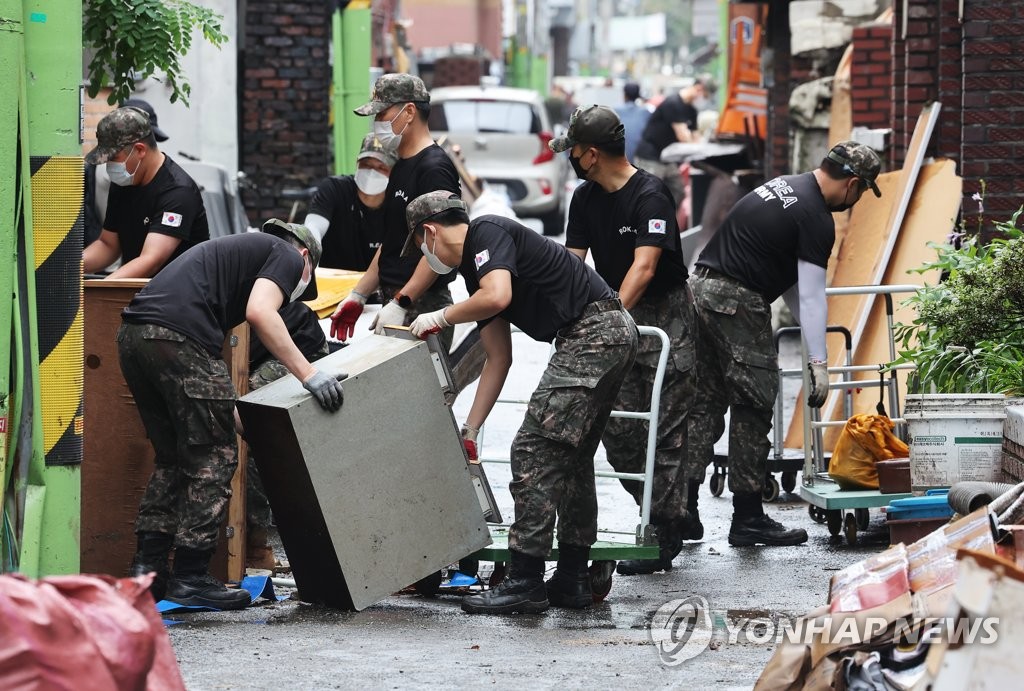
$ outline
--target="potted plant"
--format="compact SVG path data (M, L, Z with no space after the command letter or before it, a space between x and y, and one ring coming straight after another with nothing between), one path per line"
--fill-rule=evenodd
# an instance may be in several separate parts
M906 301L917 313L912 323L895 325L900 357L892 364L914 364L904 411L909 437L913 489L948 486L960 480L1000 480L1006 397L1024 396L1024 233L1016 225L1023 208L996 226L999 236L984 245L976 236L957 235L947 244L930 243L938 258L920 268L920 272L939 269L944 279L936 285L926 285Z

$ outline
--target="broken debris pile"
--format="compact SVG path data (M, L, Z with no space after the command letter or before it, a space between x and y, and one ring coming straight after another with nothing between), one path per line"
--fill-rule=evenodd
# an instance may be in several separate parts
M1024 674L1024 659L1018 652L1024 645L1024 528L1024 482L1000 496L989 505L953 521L910 545L899 544L834 574L830 586L829 603L801 617L783 639L754 687L758 691L802 691L835 690L881 691L931 688L937 691L976 687L982 678L986 688L1015 688Z

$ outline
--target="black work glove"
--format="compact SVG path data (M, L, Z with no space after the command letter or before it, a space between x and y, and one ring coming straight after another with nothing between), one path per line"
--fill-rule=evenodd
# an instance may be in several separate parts
M815 408L821 408L827 399L829 392L829 379L826 362L812 360L808 362L809 378L809 389L806 399L809 406Z
M315 369L313 374L303 382L304 388L313 394L324 409L333 412L340 409L344 400L344 394L341 381L348 376L344 373L334 376Z

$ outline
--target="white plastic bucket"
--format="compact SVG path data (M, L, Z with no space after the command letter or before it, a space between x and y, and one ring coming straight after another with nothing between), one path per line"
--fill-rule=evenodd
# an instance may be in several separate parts
M999 481L1002 477L1001 465L1003 430L1006 414L1006 397L1001 394L923 394L907 396L904 408L909 440L912 489L919 490L950 486L961 481Z

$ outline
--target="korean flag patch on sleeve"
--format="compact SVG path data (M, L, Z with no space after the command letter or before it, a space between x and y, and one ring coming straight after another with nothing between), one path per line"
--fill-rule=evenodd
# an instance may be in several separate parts
M659 219L650 219L648 226L648 232L651 234L666 234L666 221Z
M477 269L480 269L483 265L489 261L489 252L486 248L484 250L476 254L474 258L475 265Z
M162 217L162 225L173 227L180 227L182 222L182 216L174 212L163 212Z

